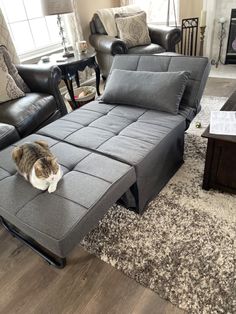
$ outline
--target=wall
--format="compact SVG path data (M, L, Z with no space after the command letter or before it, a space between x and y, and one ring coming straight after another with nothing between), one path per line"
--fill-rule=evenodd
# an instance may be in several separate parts
M219 42L218 35L220 28L218 21L220 17L225 17L227 21L226 20L225 26L226 36L224 39L222 49L222 62L225 62L227 42L229 29L229 23L231 11L232 8L236 8L236 1L234 0L220 1L222 0L204 0L204 9L211 13L207 15L207 25L206 32L205 51L205 55L212 59L216 60L218 56L219 46Z
M201 11L203 7L203 0L178 0L180 1L179 14L180 20L179 18L179 23L181 26L181 20L185 18L193 18L197 17L199 18L199 22L200 24L200 19ZM198 31L198 39L197 50L197 54L198 56L200 45L200 31Z
M94 1L90 0L76 0L79 1L80 7L79 15L80 15L81 22L84 38L87 42L90 34L89 23L93 15L97 9L113 7L119 6L120 1L118 0L98 0Z
M213 35L212 46L211 57L216 60L217 60L219 48L219 41L218 34L220 29L220 25L218 21L220 17L225 17L226 19L225 27L226 35L223 42L222 51L222 62L226 61L225 60L226 55L227 45L229 30L230 19L231 13L231 9L236 8L236 1L234 0L229 0L225 1L215 0L216 4L215 17L213 25Z
M201 12L203 5L203 0L180 0L180 6L179 10L180 16L180 20L184 19L182 18L200 17Z

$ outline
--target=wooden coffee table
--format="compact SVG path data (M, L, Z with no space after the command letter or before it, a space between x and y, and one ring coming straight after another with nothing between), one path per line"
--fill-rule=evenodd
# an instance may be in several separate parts
M227 192L236 194L236 136L210 134L209 125L201 136L208 139L208 141L205 166L203 182L203 189L208 190L211 188L216 189ZM227 101L221 110L228 111L236 111L236 90Z

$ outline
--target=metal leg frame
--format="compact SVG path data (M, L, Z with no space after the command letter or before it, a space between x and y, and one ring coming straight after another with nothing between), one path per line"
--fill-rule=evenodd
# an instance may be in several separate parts
M16 229L16 228L1 217L0 216L0 220L5 229L9 232L10 232L13 237L15 237L29 247L35 252L43 258L48 264L60 269L64 268L66 265L66 258L62 258L55 255L47 250L41 246L35 241L29 237L28 237Z
M64 79L64 81L65 83L70 96L72 103L73 104L72 109L76 109L77 107L76 100L75 102L74 96L73 83L72 79Z

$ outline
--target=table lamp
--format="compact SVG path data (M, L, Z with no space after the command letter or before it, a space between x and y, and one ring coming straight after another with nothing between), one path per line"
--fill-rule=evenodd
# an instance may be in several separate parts
M44 16L53 15L57 15L57 22L59 29L59 33L61 37L63 49L64 50L63 57L67 57L68 58L74 56L74 53L69 51L66 44L66 39L63 25L62 24L62 19L61 14L72 13L73 11L71 0L41 0L42 8Z

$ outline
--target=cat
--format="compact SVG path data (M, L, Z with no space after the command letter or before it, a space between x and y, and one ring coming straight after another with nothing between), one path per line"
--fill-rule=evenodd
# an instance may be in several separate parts
M58 183L62 176L62 171L60 166L57 162L56 158L50 151L48 144L44 141L36 141L32 143L25 143L21 145L14 148L12 152L12 157L17 167L18 172L28 181L36 188L42 190L48 190L49 194L55 191Z

